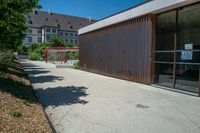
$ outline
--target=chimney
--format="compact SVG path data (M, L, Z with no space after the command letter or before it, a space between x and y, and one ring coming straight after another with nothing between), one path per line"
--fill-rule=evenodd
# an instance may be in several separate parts
M92 17L87 17L90 22L92 22Z
M49 16L50 15L52 15L52 13L50 9L48 9Z
M33 9L33 13L35 14L38 14L37 10Z

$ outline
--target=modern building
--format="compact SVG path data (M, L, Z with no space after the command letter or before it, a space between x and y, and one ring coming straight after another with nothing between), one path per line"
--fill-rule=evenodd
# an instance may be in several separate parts
M27 22L29 27L26 33L26 36L23 42L24 42L25 45L28 45L33 43L37 43L48 42L50 39L52 35L57 35L65 40L70 42L73 44L79 44L78 35L78 29L79 29L95 22L92 19L88 18L84 18L66 15L49 12L39 11L35 10L32 12L27 14L26 16Z
M172 89L177 91L188 92L195 94L200 95L200 0L152 0L131 8L103 19L89 26L83 28L79 30L80 46L80 63L81 69L93 72L111 76L136 82L151 85L161 86L167 89Z

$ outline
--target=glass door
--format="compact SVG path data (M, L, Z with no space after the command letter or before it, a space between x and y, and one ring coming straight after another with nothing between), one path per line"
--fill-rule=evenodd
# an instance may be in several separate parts
M173 88L186 91L197 93L199 92L199 88L200 52L200 4L195 4L197 5L193 5L179 9L158 15L157 18L157 41L155 55L155 83L162 86Z
M176 31L176 11L171 11L157 16L157 42L155 54L156 65L155 66L155 83L157 83L159 85L172 88L173 86L174 78L173 74L174 62L174 38Z
M177 29L178 27L177 37L178 41L177 39L176 62L176 83L175 88L177 89L198 93L199 89L199 75L200 55L200 4L196 4L191 6L185 7L179 10L178 11L178 22Z

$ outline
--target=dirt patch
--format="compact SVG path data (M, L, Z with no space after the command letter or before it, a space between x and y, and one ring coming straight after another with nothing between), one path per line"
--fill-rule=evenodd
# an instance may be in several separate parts
M14 133L22 132L39 133L51 133L52 131L43 111L41 104L39 104L35 97L34 93L32 90L30 82L28 78L26 77L28 77L16 59L11 65L12 65L10 70L8 67L8 71L0 72L0 132L3 133L13 132Z

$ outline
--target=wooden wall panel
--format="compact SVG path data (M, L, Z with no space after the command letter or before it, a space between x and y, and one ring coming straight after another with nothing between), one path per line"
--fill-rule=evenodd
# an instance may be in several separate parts
M152 55L153 31L152 27L153 24L152 15L148 15L142 17L131 20L115 25L96 31L91 32L80 36L80 63L81 69L97 73L111 76L119 78L133 81L146 84L150 84L152 77L151 71L154 69L151 69L152 65Z

